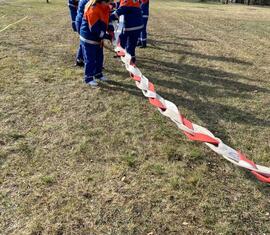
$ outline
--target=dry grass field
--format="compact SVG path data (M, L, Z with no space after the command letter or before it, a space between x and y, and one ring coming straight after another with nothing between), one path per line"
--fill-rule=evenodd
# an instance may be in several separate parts
M67 4L65 0L53 0L47 5L44 0L0 0L0 234L30 235L49 234L124 234L155 235L176 234L250 234L257 235L270 234L270 187L257 181L251 174L234 166L201 144L188 141L176 126L154 109L137 89L118 59L113 58L113 53L106 50L105 73L112 81L95 90L84 85L82 69L74 68L74 57L78 43L78 36L72 32ZM270 8L262 7L189 2L152 0L149 27L149 48L138 50L138 67L154 83L159 94L175 103L184 115L194 122L206 127L227 144L246 153L251 160L270 167ZM3 30L7 26L25 17L24 20Z

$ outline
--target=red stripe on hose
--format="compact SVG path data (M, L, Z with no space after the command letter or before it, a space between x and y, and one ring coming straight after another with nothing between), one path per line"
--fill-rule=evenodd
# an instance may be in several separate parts
M201 133L197 133L191 134L187 132L184 132L184 133L190 140L195 141L210 143L214 145L218 146L219 142L219 141L214 138L207 135ZM191 122L185 118L185 117L181 115L181 119L182 119L184 125L188 127L190 129L194 130L193 127L192 122Z
M218 146L219 142L219 141L207 135L199 133L194 133L193 135L186 132L184 132L187 137L191 140L196 141L208 143Z
M251 171L254 176L260 181L264 183L270 183L270 177L263 176L263 175L257 172L253 171Z
M166 110L166 108L158 99L154 98L149 98L149 101L152 105L161 109L164 111ZM153 92L155 92L155 89L153 83L149 82L148 85L148 89Z
M164 111L166 110L166 107L158 100L154 98L149 98L149 101L152 105L161 109Z
M140 82L141 81L141 77L135 75L131 73L130 74L131 78L136 81Z
M238 152L239 158L239 159L248 163L254 167L256 169L257 169L256 164L252 161L246 158L246 156L240 152Z
M123 57L125 56L125 52L123 51L118 51L117 54L118 55L116 56Z
M180 119L181 118L184 125L188 127L188 128L193 130L193 127L192 122L191 122L188 120L182 115L180 115Z

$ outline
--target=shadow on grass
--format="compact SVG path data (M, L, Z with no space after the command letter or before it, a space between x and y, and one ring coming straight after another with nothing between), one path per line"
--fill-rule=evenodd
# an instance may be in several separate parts
M169 41L163 41L159 40L159 41L151 39L148 39L148 47L155 49L163 50L166 51L170 51L168 48L168 50L159 46L156 45L161 44L165 46L169 46L171 45L175 46L188 47L192 47L192 46L186 43L181 43L178 41L176 42L175 40ZM157 35L153 36L156 37L156 36Z
M144 63L138 66L148 70L161 71L164 76L169 77L173 75L177 79L173 80L163 80L152 77L148 77L153 83L170 89L176 89L180 91L185 91L191 94L194 100L185 99L184 97L169 93L165 97L173 101L177 104L180 104L186 108L191 109L206 123L211 125L215 123L216 119L221 117L227 121L232 121L237 123L241 123L258 126L270 126L270 121L258 118L251 113L232 106L215 102L207 101L207 97L235 97L243 99L243 100L252 98L251 93L256 94L257 92L270 93L268 89L239 82L236 80L244 77L235 74L213 69L184 64L180 64L170 63L162 61L144 59L139 61ZM201 84L202 80L206 84ZM203 100L199 97L203 97L205 100Z
M152 38L147 39L150 44L154 44L155 47L157 43L158 44L162 44L177 45L181 45L175 42L176 41L183 40L186 41L196 41L213 42L217 42L213 40L209 40L204 38L200 38L184 37L174 36L172 41L167 42L169 41L163 41L151 39ZM149 35L154 37L156 38L160 38L160 37L164 38L165 35L161 35L154 33L149 33ZM169 38L172 38L170 34Z
M223 109L230 107L224 106L220 107L212 103L208 104L202 104L201 102L188 100L182 97L177 96L178 101L181 100L181 106L184 106L190 108L194 111L199 113L203 120L212 122L213 126L210 127L215 127L216 132L213 132L216 136L220 138L227 144L231 145L231 144L225 130L222 127L218 126L216 120L212 119L212 116L205 117L203 109L213 110L214 113L216 108ZM137 89L136 85L127 84L123 82L115 81L110 81L100 84L100 87L105 90L111 90L115 91L128 92L129 94L137 96L143 99L143 96L141 91ZM240 169L243 173L246 178L252 182L254 182L257 188L265 195L270 196L270 186L263 183L259 184L257 179L248 171L244 169ZM127 77L125 72L119 72L114 73L123 77ZM250 115L254 120L258 120L250 114L245 112L243 115ZM167 98L171 95L167 93L163 93ZM240 112L237 109L232 112ZM173 95L169 98L173 99ZM229 113L227 117L230 117Z
M145 99L142 93L136 86L130 78L130 84L127 84L123 82L115 81L108 81L107 84L101 84L101 88L103 89L110 90L125 92L127 92L132 95L139 97L142 99ZM128 73L119 71L111 70L113 71L107 70L110 73L112 73L120 77L128 77ZM177 96L177 99L179 102L175 104L178 105L182 106L182 102L186 102L187 104L187 99L183 98L184 97ZM172 96L168 93L164 92L162 92L162 96L167 99L171 100L173 100L169 98ZM223 136L218 136L221 138L225 138L224 132L223 131Z
M267 196L270 196L270 185L265 183L257 183L259 182L257 178L250 172L247 170L243 169L243 174L245 177L247 179L253 183L260 192Z
M127 84L117 81L108 80L106 83L103 83L99 84L100 87L105 90L127 92L132 95L137 96L143 98L142 93L137 89L135 85L131 85Z
M147 78L156 85L161 86L160 92L157 86L156 88L157 92L163 97L175 103L177 106L185 108L192 111L203 123L202 125L210 127L218 137L222 139L228 144L230 144L230 139L226 134L224 129L220 126L219 121L221 118L227 122L232 122L246 124L254 126L270 126L270 121L258 118L253 113L242 110L236 107L207 100L207 97L235 97L244 99L248 99L252 98L249 92L264 92L268 94L269 90L253 85L245 84L236 80L246 78L235 74L209 68L201 67L185 64L179 64L153 59L139 58L138 67L146 71L159 71L165 77L169 79L161 79L157 77L161 77L160 74L156 77L153 74ZM137 88L134 84L130 85L121 82L111 81L109 89L124 91L136 96L143 97L142 93ZM120 77L128 77L128 73L124 71L107 70L107 71ZM193 99L186 98L180 95L184 91L190 93ZM174 89L173 93L169 92L168 89ZM203 80L206 84L201 84ZM149 74L143 73L147 76ZM173 77L174 79L169 78Z
M205 39L199 38L186 38L182 37L180 38L175 38L171 41L153 40L149 40L150 48L167 52L178 54L191 56L202 59L213 60L225 62L235 63L245 65L252 65L252 63L232 57L216 56L210 55L206 55L199 53L188 51L187 51L180 49L173 49L163 48L156 45L169 45L187 47L191 47L190 45L182 43L176 43L175 40L177 41L181 40L196 41L213 42L215 41L209 41Z
M251 98L249 94L243 94L243 92L257 92L270 93L270 90L255 85L251 85L247 84L237 81L239 79L249 79L245 77L237 74L236 74L218 70L205 67L201 67L187 64L179 64L153 59L149 59L143 58L139 59L138 66L147 70L161 71L167 77L175 76L179 77L182 81L170 81L166 80L158 81L162 86L169 88L177 88L183 86L187 83L185 88L192 87L196 84L198 87L198 82L206 82L208 85L201 85L199 90L196 89L196 92L202 92L202 94L217 96L223 94L218 93L214 90L210 91L209 88L215 86L215 89L224 89L227 91L222 95L231 96ZM204 88L208 88L207 92L206 94Z

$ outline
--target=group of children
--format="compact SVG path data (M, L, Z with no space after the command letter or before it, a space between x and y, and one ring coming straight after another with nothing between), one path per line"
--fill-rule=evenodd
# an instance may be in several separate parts
M103 40L106 39L112 41L114 37L114 30L112 21L119 20L120 15L124 15L124 28L119 38L121 47L132 56L132 63L136 62L135 50L137 46L143 47L147 47L147 24L149 13L149 0L122 0L118 1L108 0L68 0L73 30L79 34L80 39L80 43L77 54L76 61L76 66L84 66L85 72L84 81L89 85L93 87L98 86L97 80L105 81L108 79L102 74L104 56L103 53Z

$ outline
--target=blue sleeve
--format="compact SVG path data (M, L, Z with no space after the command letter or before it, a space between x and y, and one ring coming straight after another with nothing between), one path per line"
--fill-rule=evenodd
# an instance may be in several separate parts
M88 0L80 0L78 6L77 14L82 14L83 16L85 5L87 4Z
M80 32L80 28L82 23L82 20L84 12L85 5L87 4L88 0L80 0L79 3L77 12L76 21L76 26L77 32Z
M76 27L78 34L80 32L80 28L82 23L82 15L81 14L77 14L76 19L76 23L75 21L76 25Z
M117 10L113 12L110 18L110 20L116 20L120 17L118 16L124 15L128 13L128 7L124 6L117 9Z

